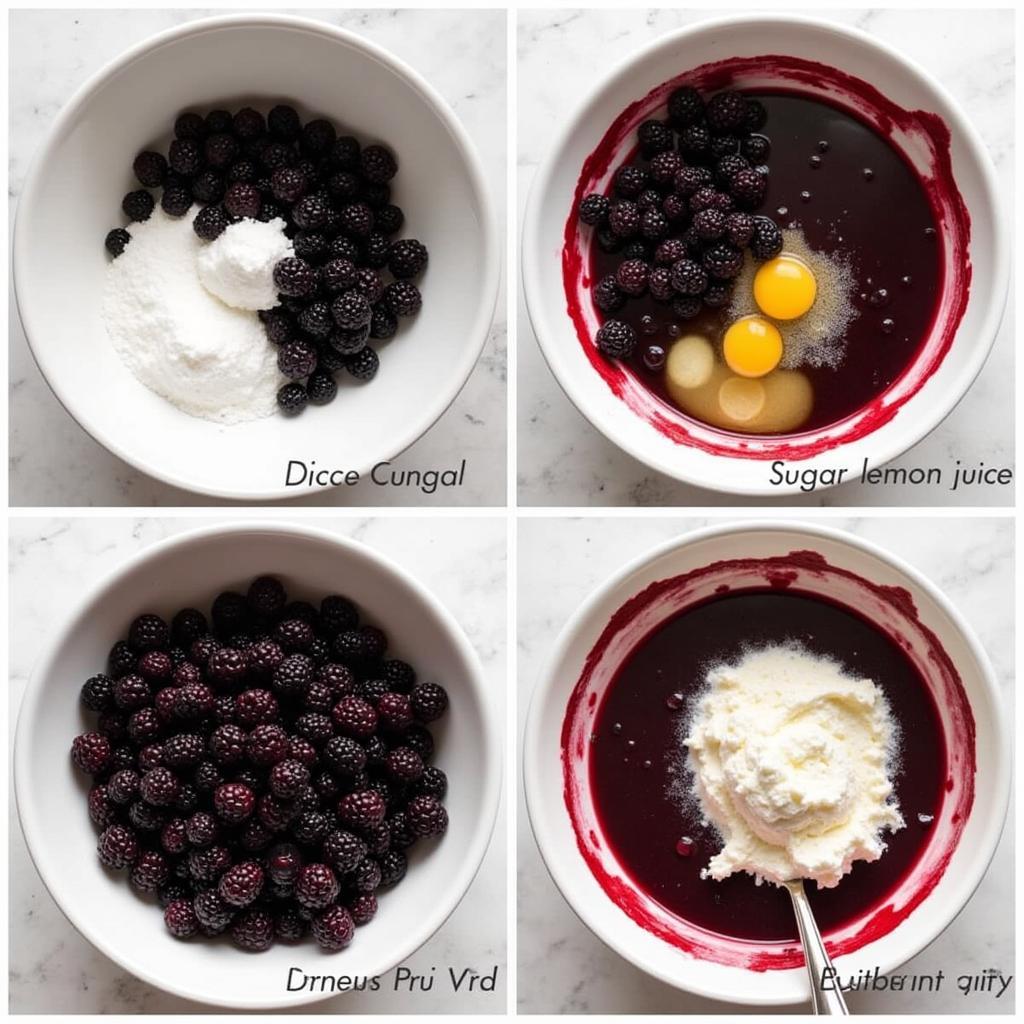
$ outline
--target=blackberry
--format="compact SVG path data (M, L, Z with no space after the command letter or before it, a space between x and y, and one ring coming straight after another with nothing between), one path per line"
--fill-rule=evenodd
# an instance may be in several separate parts
M390 777L400 783L409 783L414 782L422 776L424 768L423 761L417 753L408 747L395 747L387 756L385 760L385 767Z
M671 271L666 267L656 267L651 271L648 281L648 287L651 297L657 301L662 302L670 301L675 291L672 284Z
M579 220L583 223L590 226L596 226L604 222L608 215L610 203L607 197L599 193L591 193L581 200L578 211Z
M642 123L638 130L638 139L641 151L644 157L650 159L658 154L672 149L674 145L674 136L671 128L665 122L651 119Z
M706 167L694 166L684 166L676 174L673 180L673 185L677 193L685 197L691 196L700 189L713 184L713 175Z
M283 800L295 799L309 783L310 775L308 768L298 761L287 759L275 764L271 770L268 779L271 792L277 797Z
M380 887L386 887L395 885L403 880L407 872L408 862L405 854L398 849L392 849L383 854L378 862L381 874Z
M285 942L299 942L307 932L307 924L297 909L287 906L274 914L274 935L277 940Z
M771 148L770 140L764 135L753 134L741 141L740 148L741 154L754 164L762 163L767 157Z
M223 203L225 209L230 216L236 218L249 218L254 219L259 215L262 199L259 191L254 185L243 182L237 182L229 186L225 193Z
M274 689L285 696L300 696L313 680L315 672L312 660L302 653L294 653L285 657L274 671L272 682Z
M170 873L170 868L164 856L155 850L147 850L142 852L133 865L129 877L129 883L136 891L144 893L153 893L168 880Z
M153 743L140 749L137 756L137 764L140 772L146 773L156 768L162 767L162 745Z
M167 160L159 153L151 151L143 151L138 154L133 163L133 171L138 181L146 188L156 188L162 184L167 171Z
M409 692L416 682L416 672L410 664L400 659L392 658L384 661L381 667L381 675L388 683L391 689L398 692Z
M358 927L369 923L377 913L378 903L375 895L371 892L364 892L354 897L348 902L347 907L354 925Z
M295 881L295 898L302 906L312 910L321 909L330 905L337 899L340 889L336 876L329 866L322 863L311 863L300 868Z
M390 252L391 243L387 236L374 230L365 240L360 249L360 259L363 265L379 270L384 268L387 264Z
M249 609L245 598L242 594L232 591L226 591L217 595L211 608L211 617L217 633L222 637L230 637L242 632L249 626Z
M759 260L766 260L774 258L781 252L783 244L783 238L780 230L773 220L764 216L753 217L754 225L753 235L750 242L750 249L755 258Z
M679 152L690 161L700 162L710 154L711 135L705 123L694 123L684 128L680 133L678 145Z
M364 238L369 235L373 227L373 213L367 204L359 202L345 205L340 211L340 223L343 230L349 235L356 238Z
M110 826L101 833L98 842L98 852L100 861L108 868L121 869L129 867L139 856L139 845L134 833L129 829L122 825L115 824Z
M344 631L355 628L358 624L359 616L355 604L348 598L338 595L328 595L323 598L320 604L320 618L321 626L328 636L333 637Z
M114 772L109 779L106 786L106 795L114 803L120 805L127 805L137 797L140 778L136 770L125 768Z
M105 711L99 714L97 722L97 730L113 741L123 739L126 734L126 716L120 712L110 711ZM130 752L129 748L124 748ZM134 754L130 755L134 759Z
M623 322L615 320L607 320L597 332L595 340L600 351L609 358L620 359L625 359L633 352L636 342L635 330L629 325Z
M724 213L731 212L733 204L730 196L708 186L700 189L690 197L690 211L695 215L699 212L706 209L716 209Z
M267 117L267 126L271 135L284 141L292 141L299 136L301 129L301 122L297 111L291 106L282 104L272 108Z
M91 787L87 801L90 820L99 828L104 829L115 822L117 818L117 810L108 795L108 787L101 785Z
M329 205L325 197L317 192L300 198L293 207L291 213L292 220L297 227L304 230L315 230L321 228L327 223L329 212Z
M309 262L318 262L327 255L330 243L328 237L323 232L315 231L300 231L292 240L292 244L295 255Z
M315 637L312 626L307 622L301 619L284 619L275 627L274 637L283 649L289 652L303 652L307 650Z
M246 911L234 920L230 927L231 938L238 947L249 952L261 952L267 950L274 942L274 922L270 914L263 910L254 909Z
M164 850L171 855L179 855L187 849L188 843L185 821L181 817L172 819L166 823L161 831L160 842Z
M638 240L625 246L622 251L623 260L636 259L646 262L649 257L648 245L644 241Z
M643 237L651 241L658 241L666 236L669 230L669 221L665 214L656 209L643 211L641 219L641 233Z
M361 680L356 687L356 695L363 698L376 707L379 701L388 691L386 682L379 679Z
M732 279L739 274L743 266L743 252L727 242L720 242L707 250L703 256L704 266L710 275L720 279Z
M391 837L391 844L392 850L399 851L407 849L415 843L418 837L410 830L407 818L403 810L390 816L387 820Z
M676 262L671 268L672 282L673 286L677 292L683 295L701 295L707 287L708 277L706 272L701 265L690 259L684 259Z
M174 710L177 717L187 721L199 719L211 713L215 706L215 697L212 691L206 684L186 684L177 690Z
M260 137L266 132L266 120L261 113L250 107L245 107L236 112L232 119L232 127L235 135L244 140Z
M354 932L354 922L349 912L344 906L334 905L325 910L314 918L311 926L312 934L321 948L328 951L339 951L347 947L351 942Z
M637 206L642 213L651 210L660 209L662 202L662 196L660 192L652 188L647 188L636 199Z
M247 739L247 735L244 729L237 724L227 723L217 727L209 737L209 754L216 764L223 767L239 764L245 758Z
M337 808L337 816L342 825L359 831L373 827L383 821L387 810L385 801L379 793L372 789L368 789L347 794L340 799Z
M173 668L170 656L167 652L160 650L146 651L140 658L137 667L139 672L146 678L150 680L158 680L170 678Z
M326 744L321 754L324 763L332 772L345 777L351 777L356 775L366 766L366 753L363 747L354 739L348 736L333 736Z
M203 165L203 151L200 143L193 139L176 139L170 143L168 154L168 164L171 170L176 174L186 178L190 178L198 173Z
M639 233L641 222L641 214L636 204L628 199L621 199L611 204L608 216L608 224L615 236L625 239L634 237Z
M154 207L154 200L151 194L145 190L136 190L125 195L122 201L122 209L125 215L133 222L143 222L149 219Z
M361 698L353 696L345 696L332 708L332 718L339 731L344 735L356 738L364 738L373 734L377 726L377 712L371 704Z
M702 304L700 296L685 295L676 297L672 303L673 312L680 320L688 320L693 318L699 314L702 308Z
M349 875L367 855L367 847L365 842L353 833L339 829L329 833L323 841L322 852L325 860L339 876Z
M192 207L192 198L190 189L182 185L176 184L169 184L164 187L161 199L161 207L169 216L176 217L184 216Z
M419 778L413 785L413 792L417 795L425 795L432 796L440 800L445 796L448 786L447 776L441 769L434 766L425 766Z
M289 753L289 748L287 736L283 729L279 726L271 724L256 726L249 735L247 742L247 750L249 757L256 765L268 767L286 758Z
M190 885L180 879L173 879L159 888L158 893L158 901L163 909L178 900L186 900L191 908L192 890Z
M309 712L301 715L295 720L293 727L298 735L310 742L315 747L321 747L333 736L332 718L317 712Z
M698 237L705 241L714 241L722 237L726 229L726 215L716 208L708 208L700 211L693 217L692 226Z
M293 884L302 865L302 856L297 846L291 843L283 843L275 846L269 853L266 863L268 875L273 882L279 884Z
M246 861L231 867L220 878L217 888L218 894L225 904L237 908L243 908L254 902L263 890L264 882L264 873L259 864L253 861Z
M104 674L98 674L91 677L84 683L80 692L80 700L86 707L95 712L99 712L111 708L113 704L113 696L114 682L110 677Z
M140 780L139 791L141 798L152 806L161 807L173 804L179 792L180 784L176 776L169 769L162 767L156 767L144 774Z
M137 661L136 654L125 641L117 641L108 655L108 672L115 680L125 675L134 671Z
M379 368L379 358L376 352L367 346L355 354L347 357L345 361L345 367L348 372L359 381L366 382L373 379Z
M319 811L307 811L299 815L292 827L292 833L299 842L309 845L315 845L322 841L327 834L331 823L327 815Z
M739 248L745 248L753 238L755 227L754 219L749 214L741 212L734 212L726 215L725 233L728 240L731 244Z
M216 888L211 888L198 893L193 901L193 908L197 921L206 934L217 934L224 931L234 916L233 910L225 904L218 894Z
M650 173L655 182L661 185L666 186L673 182L675 176L683 165L682 157L674 151L660 153L651 160L650 167Z
M649 269L648 265L640 259L627 259L620 264L616 272L616 281L621 291L628 295L638 296L646 292Z
M439 836L447 830L448 822L447 812L443 806L436 798L431 796L422 795L412 798L406 808L406 818L410 831L419 837Z
M379 863L371 857L367 857L357 866L350 879L351 886L359 893L372 893L381 885L382 873Z
M314 268L304 260L296 257L287 257L277 263L273 272L274 283L281 294L292 297L304 297L310 295L316 290L318 281L317 274Z
M219 768L212 761L203 761L197 766L193 776L193 780L196 787L200 792L211 792L224 780Z
M288 414L295 414L304 409L308 401L308 392L300 383L291 383L280 388L277 395L277 402L282 411Z
M206 127L204 119L198 114L193 112L185 112L177 117L174 127L174 133L177 139L202 139L206 133Z
M396 278L413 278L422 272L428 263L428 253L426 247L416 239L401 239L392 244L389 257L388 268Z
M272 173L277 170L287 166L292 166L295 162L295 154L292 148L279 141L274 141L267 145L260 154L260 160L264 167Z
M685 86L675 89L668 98L668 118L677 131L703 119L705 108L704 102L697 90L692 87Z
M359 169L365 179L371 183L383 184L391 180L397 172L397 163L392 153L386 148L380 145L372 145L364 148L359 159Z
M324 119L313 119L302 128L300 140L303 148L308 152L314 154L321 154L326 152L330 149L336 138L336 131L332 123Z
M335 257L324 264L321 273L324 289L329 292L346 292L354 289L358 278L357 269L351 260L341 257Z
M307 741L301 737L296 736L292 736L289 741L288 757L298 761L308 767L312 767L316 763L317 757L316 749Z
M215 109L208 112L205 118L206 134L223 133L227 133L232 131L233 127L233 119L229 111L222 109Z
M104 243L106 250L115 258L121 255L131 239L129 232L122 228L116 228L108 232L105 238Z
M616 195L626 199L636 199L647 185L649 171L637 165L624 165L617 170L613 179L613 188Z
M316 349L312 343L301 339L297 339L285 343L279 348L277 363L279 371L287 378L294 381L307 377L316 369L317 361L317 354Z
M768 119L767 110L761 102L757 100L746 99L746 114L744 124L745 129L749 132L759 132L765 125Z
M199 931L199 922L192 905L187 899L182 898L171 901L166 906L164 912L164 921L169 932L174 936L181 939L191 937Z
M331 146L329 154L329 163L334 167L345 170L352 170L358 167L361 148L359 142L351 136L339 136Z
M402 210L394 204L388 203L375 210L374 225L376 230L388 236L396 234L402 227L405 219Z
M767 191L767 179L755 170L747 168L736 172L729 180L729 190L738 205L748 209L757 208L763 201Z
M444 688L437 684L431 683L422 683L415 687L412 692L410 698L413 713L418 721L425 723L429 723L441 717L447 709L449 704L448 696Z
M353 200L359 197L362 191L362 184L358 175L348 171L341 171L332 175L327 182L328 192L337 200Z
M740 146L740 141L735 135L719 135L712 138L709 149L712 156L718 158L735 155L739 152Z
M228 685L238 682L245 677L248 669L247 658L242 652L232 647L221 647L211 655L207 667L207 672L210 679L217 683Z
M156 832L162 829L167 819L163 811L143 801L139 800L130 805L128 811L128 819L132 826L140 832Z
M711 98L707 105L706 112L707 120L712 130L717 134L735 134L746 129L748 115L747 102L741 94L735 91L726 91L717 94Z
M280 712L276 697L269 691L262 689L252 689L239 694L235 699L238 723L245 728L251 728L260 724L271 724L277 721ZM280 650L275 643L274 648Z
M242 158L232 163L225 174L224 179L227 184L244 183L256 185L262 194L261 184L265 180L260 178L260 172L256 165L250 160Z
M155 708L143 708L136 711L129 717L127 725L128 736L134 743L143 745L155 742L159 738L161 731L161 722Z
M163 758L166 765L172 768L188 768L193 767L201 761L205 752L205 743L199 736L191 733L180 733L168 738L163 745Z
M223 132L219 132L206 137L203 144L203 155L207 164L215 168L225 168L235 160L239 152L239 146L237 141L233 136Z
M180 787L179 793L174 805L174 809L186 815L194 813L198 806L199 800L199 794L197 788L190 784L185 784Z
M230 221L222 207L215 205L209 205L200 210L193 221L193 229L198 237L206 241L214 241L229 225Z
M227 849L220 845L214 845L201 849L191 851L188 855L187 860L189 872L197 882L215 882L231 865L231 858Z
M703 304L709 308L718 309L727 305L731 299L733 291L733 281L712 280L703 297Z
M350 331L359 329L369 324L372 314L370 304L363 295L356 291L351 290L341 294L331 302L331 312L335 322L342 330Z
M193 642L206 634L208 630L205 616L195 608L186 608L176 613L171 624L171 636L176 643L189 647Z
M397 332L398 322L396 315L379 303L373 309L370 327L370 336L376 339L383 340L391 337Z
M684 258L688 255L688 249L684 242L677 238L664 240L657 248L654 254L654 263L660 266L667 267Z
M190 661L196 666L205 669L213 653L221 646L214 636L208 634L198 638L191 645L189 651ZM190 678L189 682L198 681Z

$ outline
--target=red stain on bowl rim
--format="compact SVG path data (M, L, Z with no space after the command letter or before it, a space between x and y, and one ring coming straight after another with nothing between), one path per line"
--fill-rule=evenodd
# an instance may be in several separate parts
M864 437L891 421L939 367L950 348L967 307L972 273L969 250L970 217L952 172L950 131L942 119L931 112L901 108L867 82L828 66L800 58L766 54L758 57L732 58L700 66L656 88L621 112L584 163L564 231L562 270L568 312L588 360L614 394L635 413L671 441L717 455L760 460L804 460ZM579 203L589 192L605 190L616 158L623 154L636 127L666 104L669 93L683 84L714 91L739 84L745 89L786 86L825 99L863 121L890 141L916 172L929 199L943 244L941 291L930 329L916 356L898 380L866 406L837 423L813 431L785 436L737 435L699 423L651 392L624 364L604 359L593 340L598 324L590 298L589 251L579 235L577 214Z
M802 967L804 954L798 944L748 941L710 932L672 914L635 885L601 835L600 824L589 793L588 746L600 696L624 658L661 622L712 596L739 590L794 587L856 609L902 647L928 684L940 716L946 747L947 793L931 827L930 837L914 866L880 904L865 908L861 915L826 936L826 946L833 957L852 953L896 929L925 900L942 878L957 847L973 806L975 787L975 722L960 676L937 635L921 621L911 593L901 587L880 585L829 562L818 552L803 550L772 557L722 560L681 575L655 582L617 609L589 654L569 701L561 731L563 795L581 855L607 896L640 927L697 959L759 972Z

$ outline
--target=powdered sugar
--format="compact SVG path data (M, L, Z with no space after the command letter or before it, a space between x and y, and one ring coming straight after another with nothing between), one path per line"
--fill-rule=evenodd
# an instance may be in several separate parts
M269 309L277 305L277 290L273 280L273 268L279 261L294 254L291 242L284 233L285 221L276 218L268 222L245 219L229 226L213 241L201 247L197 262L199 278L208 291L232 307L247 310Z
M197 259L205 245L192 230L193 211L181 218L168 217L158 206L147 222L130 225L131 241L107 271L101 310L108 335L123 361L142 383L190 415L228 424L265 417L276 410L276 391L286 381L277 368L275 347L269 342L255 312L230 307L202 287L197 270Z

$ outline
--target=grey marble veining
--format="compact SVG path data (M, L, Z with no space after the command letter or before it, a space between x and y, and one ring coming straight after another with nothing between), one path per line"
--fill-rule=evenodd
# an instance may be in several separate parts
M518 1004L522 1013L633 1013L718 1014L744 1012L744 1008L691 996L649 977L609 949L580 922L550 880L533 838L522 796L518 805ZM519 732L521 740L530 695L559 632L582 601L621 566L661 543L713 521L694 518L555 519L544 517L522 519L519 528L518 628ZM876 519L830 518L822 523L876 543L909 562L939 587L973 627L993 663L1010 718L1013 714L1014 576L1014 529L1012 519ZM1014 973L1014 863L1012 813L991 866L971 900L947 930L900 971L921 974L944 970L948 977L996 968L1008 975ZM895 994L855 994L848 999L853 1013L1013 1013L1012 989L1000 1000L980 995L965 998L947 984L941 997ZM788 1007L776 1012L805 1013L808 1007Z
M520 504L533 506L644 505L694 506L781 505L833 506L952 505L975 506L1013 505L1012 487L990 486L952 494L945 486L870 486L855 482L817 493L777 499L743 499L683 484L646 467L611 443L580 414L562 392L540 353L521 294L518 305L518 487ZM535 172L565 120L584 101L604 69L667 32L707 18L707 10L663 9L659 10L533 10L520 12L518 23L518 195L520 223ZM860 10L816 11L815 15L863 29L893 46L934 74L965 110L991 154L1006 202L1013 196L1014 52L1013 12L993 10ZM1013 290L992 354L967 395L939 427L891 465L911 468L939 466L947 476L958 458L965 465L1014 466L1014 369Z
M428 10L315 10L288 11L348 28L380 44L420 72L449 103L477 147L496 208L500 232L505 224L506 82L506 18L504 10L454 11ZM76 424L54 397L31 358L10 289L9 309L10 421L10 501L17 506L111 505L116 506L166 506L229 504L175 488L143 474L106 451ZM224 13L219 10L20 10L10 18L9 213L12 226L22 181L53 117L86 78L125 49L158 32L193 19ZM503 505L506 488L506 303L503 283L491 329L479 361L462 392L438 422L395 463L406 468L444 468L468 459L467 483L458 490L430 495L365 484L279 503L283 505Z
M10 820L10 1008L12 1013L209 1013L218 1011L169 995L129 975L80 936L58 910L35 871L23 839L11 793ZM89 586L142 548L183 530L215 523L212 519L23 519L11 520L9 547L11 626L9 717L11 739L26 681L41 645ZM359 540L399 563L431 590L460 623L480 657L500 708L505 684L505 522L500 519L349 519L318 519L318 525ZM405 963L419 974L436 965L440 976L449 965L483 970L501 965L495 993L452 993L438 983L433 992L410 998L393 992L345 994L289 1013L502 1013L506 1005L506 830L503 798L493 838L476 879L461 904L433 938Z

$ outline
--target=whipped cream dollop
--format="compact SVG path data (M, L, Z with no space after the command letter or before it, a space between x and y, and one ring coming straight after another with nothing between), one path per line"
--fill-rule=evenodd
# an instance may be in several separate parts
M285 222L278 217L268 222L244 219L230 225L214 240L202 248L197 258L197 270L200 281L210 293L232 308L252 311L270 309L278 305L278 291L273 280L273 268L280 260L293 255L292 243L285 234Z
M734 664L715 666L708 674L706 691L697 704L685 743L703 813L721 835L724 846L705 869L705 876L719 881L737 872L751 873L757 880L778 883L797 878L814 879L820 887L834 887L858 860L876 861L886 849L883 834L905 825L895 800L890 774L897 737L885 697L872 680L849 676L837 662L815 656L797 646L774 646L751 651Z

